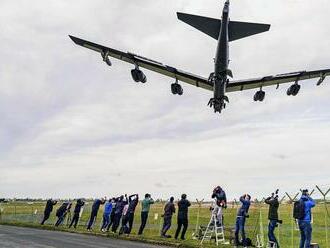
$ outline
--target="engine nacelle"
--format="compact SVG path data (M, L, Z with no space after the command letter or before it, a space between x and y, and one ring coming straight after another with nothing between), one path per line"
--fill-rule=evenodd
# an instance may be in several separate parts
M301 88L302 87L298 84L294 84L290 86L287 91L287 95L290 96L296 96L299 92Z
M173 83L172 85L171 83L171 90L172 94L177 95L175 94L182 95L183 95L183 89L181 85L177 83Z
M265 92L261 90L259 91L257 91L254 96L254 101L258 101L262 102L264 100L265 96Z
M147 78L145 74L140 70L136 68L136 69L131 70L131 74L134 81L137 82L145 83L147 82Z

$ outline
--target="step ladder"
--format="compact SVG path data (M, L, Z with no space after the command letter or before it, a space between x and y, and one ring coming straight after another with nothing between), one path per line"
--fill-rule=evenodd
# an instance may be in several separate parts
M269 241L268 244L268 248L278 248L276 243L272 241Z
M210 220L208 224L202 239L201 244L206 240L211 240L214 235L217 247L219 244L220 243L224 244L226 243L225 240L224 227L222 223L222 217L220 221L217 218L216 214L212 213L211 219Z

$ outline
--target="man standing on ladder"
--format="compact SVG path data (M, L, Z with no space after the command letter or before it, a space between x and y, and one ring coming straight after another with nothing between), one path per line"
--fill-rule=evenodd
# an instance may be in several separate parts
M243 245L243 247L247 247L247 244L245 232L245 222L247 217L249 217L248 214L249 209L251 202L251 196L248 194L244 194L244 195L240 197L240 201L242 204L242 205L238 211L236 220L235 233L235 244L236 246ZM241 243L239 240L239 233L241 233L242 241Z
M224 190L219 186L218 186L213 190L212 199L215 199L215 203L213 207L212 206L213 210L212 214L215 214L217 218L218 223L217 224L221 226L223 226L223 215L222 210L223 208L227 208L227 203L226 194Z

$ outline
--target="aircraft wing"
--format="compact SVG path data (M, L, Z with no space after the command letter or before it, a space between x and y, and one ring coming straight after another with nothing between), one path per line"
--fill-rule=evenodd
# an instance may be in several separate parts
M236 81L231 81L227 86L227 92L233 92L246 90L275 85L279 86L281 84L292 82L297 82L301 81L315 78L319 78L316 85L320 85L322 83L326 76L330 76L330 69L324 69L326 70L306 71L296 72L283 74L279 74L274 76L268 76L260 78L244 80Z
M123 61L161 74L195 86L200 87L207 90L213 91L213 85L209 82L207 78L206 78L182 71L171 66L165 65L161 63L154 60L143 57L132 53L119 51L111 48L93 43L73 36L69 36L73 41L76 44L95 51L101 54L107 54L109 56Z

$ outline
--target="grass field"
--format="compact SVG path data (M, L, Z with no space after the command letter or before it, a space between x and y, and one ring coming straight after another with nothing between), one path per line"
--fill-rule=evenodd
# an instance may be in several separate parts
M0 203L0 223L37 226L42 218L45 202L35 202L33 203L23 202ZM149 216L148 224L142 237L136 235L140 222L140 205L136 211L133 230L130 237L136 239L158 241L165 241L159 235L160 230L162 223L161 215L163 211L163 203L157 203L152 206ZM200 247L200 241L192 238L197 226L201 225L205 225L209 222L210 216L209 205L206 204L199 208L198 204L193 204L189 212L189 228L186 236L187 240L180 243L171 238L165 242L170 242L174 245L178 245L190 247ZM299 232L291 218L292 214L292 205L288 204L282 204L279 211L280 217L284 222L276 232L282 247L298 247L299 241ZM251 238L255 245L257 233L263 236L264 244L267 244L267 228L268 222L267 217L268 209L266 205L262 204L252 204L250 211L250 218L247 219L246 227L247 231L247 236ZM328 219L325 211L324 204L319 203L313 210L313 241L317 243L322 247L330 247L330 243L326 236L326 229L330 235L330 229L326 227ZM226 231L226 237L229 241L231 230L234 226L236 216L237 206L231 204L224 212L224 219ZM86 232L86 224L90 215L91 202L85 206L78 228L76 231L82 233ZM61 205L58 203L55 207L53 212L47 223L46 228L54 229L53 225L56 219L55 214L57 208ZM102 207L101 207L95 224L93 233L100 234L99 228L102 220ZM174 216L172 227L168 233L173 236L176 228L176 216ZM214 242L205 242L202 247L215 247ZM67 226L63 225L58 230L66 230Z

